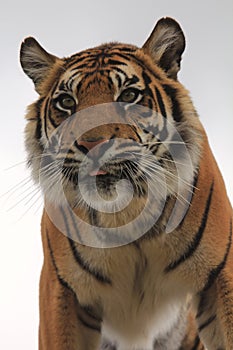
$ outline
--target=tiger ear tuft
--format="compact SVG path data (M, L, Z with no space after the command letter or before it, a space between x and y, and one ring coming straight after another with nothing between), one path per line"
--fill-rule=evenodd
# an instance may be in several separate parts
M20 54L20 62L23 69L26 74L34 81L35 87L37 91L40 84L44 79L58 58L49 53L41 47L41 45L32 37L27 37L21 45Z
M166 17L159 20L156 25L150 36L145 43L142 48L145 52L151 56L154 62L160 66L167 74L169 78L177 79L177 74L180 68L181 57L183 52L185 48L185 38L182 30L180 26L173 18Z

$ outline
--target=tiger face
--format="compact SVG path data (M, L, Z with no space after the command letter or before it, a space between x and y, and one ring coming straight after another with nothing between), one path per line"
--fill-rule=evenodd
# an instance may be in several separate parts
M134 206L144 202L149 190L153 193L155 207L163 206L168 197L182 193L192 186L197 168L201 144L201 139L197 115L187 92L177 80L177 74L180 66L181 56L185 46L184 36L180 27L175 21L168 18L159 21L152 35L141 49L131 45L115 43L107 44L75 54L68 58L60 59L48 53L32 38L27 38L22 45L21 54L21 63L24 70L34 82L40 98L29 109L27 116L26 141L29 162L35 181L39 181L46 198L53 203L62 204L64 197L73 208L82 206L87 207L94 205L95 209L113 214L121 209L131 197ZM133 193L130 198L127 193Z

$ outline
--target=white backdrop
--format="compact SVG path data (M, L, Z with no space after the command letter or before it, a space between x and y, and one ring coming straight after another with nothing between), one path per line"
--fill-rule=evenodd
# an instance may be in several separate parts
M66 56L82 49L113 40L142 45L150 33L157 19L163 16L172 16L179 21L186 35L187 45L179 78L191 92L195 105L207 130L212 147L225 179L230 198L233 199L233 162L232 158L233 142L232 132L233 128L233 76L232 71L233 63L233 0L207 0L203 1L171 0L146 0L138 2L134 0L123 0L113 1L109 0L69 1L64 2L54 1L30 1L22 0L13 4L9 1L1 4L0 14L1 62L0 66L1 72L0 96L1 126L0 148L1 156L0 204L1 216L0 273L1 282L0 293L0 349L14 350L19 349L28 350L37 349L38 307L38 285L42 256L40 237L40 218L42 209L40 196L34 193L32 185L23 183L5 195L10 188L29 176L24 163L20 164L25 158L23 143L24 116L26 105L37 98L31 81L24 75L19 66L18 54L20 43L24 37L31 35L36 37L47 50L59 56Z

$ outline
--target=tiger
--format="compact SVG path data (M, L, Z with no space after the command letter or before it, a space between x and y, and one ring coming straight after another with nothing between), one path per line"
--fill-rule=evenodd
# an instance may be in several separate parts
M44 259L40 280L40 297L39 350L204 350L233 350L233 282L232 209L220 171L210 148L207 136L188 92L178 79L182 56L186 45L184 33L179 23L174 18L164 17L159 20L142 47L116 42L105 43L61 59L49 53L32 37L28 37L21 43L20 60L23 71L33 82L39 98L29 106L26 114L25 143L27 158L34 182L40 186L44 202L41 226Z

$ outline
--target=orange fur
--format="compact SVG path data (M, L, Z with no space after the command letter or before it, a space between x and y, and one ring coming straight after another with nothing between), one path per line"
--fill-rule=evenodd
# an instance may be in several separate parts
M90 217L90 208L82 203L76 207L72 185L64 186L65 195L72 208L52 202L48 186L44 191L45 205L41 226L44 255L44 262L40 283L40 329L39 350L96 350L107 345L105 337L110 338L107 349L132 350L179 350L200 350L233 349L233 289L232 266L233 262L232 231L232 209L227 196L223 180L208 143L207 137L186 90L177 80L180 59L184 46L184 37L178 24L173 19L161 19L142 49L116 43L106 45L75 55L68 59L48 58L40 46L30 38L22 45L21 60L24 70L34 81L41 100L30 106L27 117L26 143L33 170L33 178L38 179L45 137L43 129L47 132L48 139L52 137L54 127L45 116L49 107L54 124L60 125L68 118L59 112L47 101L56 101L54 96L58 82L65 81L71 70L82 64L81 72L85 79L74 96L77 113L92 106L116 101L123 92L117 88L117 75L111 71L113 84L109 84L110 78L100 70L105 69L107 57L118 63L124 77L137 77L136 88L147 91L143 101L145 106L152 100L158 117L165 112L167 118L182 118L175 121L176 128L183 138L193 164L193 172L186 170L185 181L191 185L196 177L192 198L183 218L169 234L165 232L178 196L176 167L167 158L163 161L168 192L162 215L150 230L136 240L124 245L104 247L97 246L98 238L93 238L94 246L87 246L72 238L79 233L82 238L95 236L94 225L108 229L128 224L140 215L146 205L147 185L140 184L141 194L136 195L125 208L116 213L97 212L96 217ZM82 135L82 140L93 140L118 138L141 143L140 139L145 136L138 122L133 126L123 122L123 117L118 115L114 106L107 105L108 114L118 118L116 122L91 128ZM143 219L143 225L157 211L158 203L154 200L153 206L149 208ZM40 70L38 75L28 58L33 45L33 55L40 63ZM106 201L116 197L116 193L102 189L102 196ZM88 119L79 120L79 129L86 128L89 123ZM183 206L178 206L174 219L182 213ZM73 222L75 215L82 220L78 226ZM71 120L71 131L75 129L76 119ZM164 148L160 148L161 155L165 154L165 142ZM93 119L102 117L93 112ZM187 192L183 186L182 193L186 196ZM79 83L80 75L75 78ZM91 224L88 229L85 223Z

